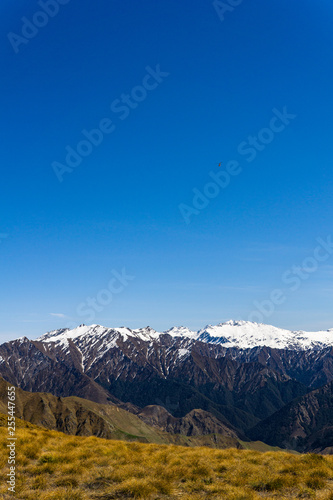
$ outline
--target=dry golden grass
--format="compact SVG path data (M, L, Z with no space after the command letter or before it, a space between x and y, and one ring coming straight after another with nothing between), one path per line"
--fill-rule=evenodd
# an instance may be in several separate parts
M323 500L333 500L333 457L314 455L297 455L284 452L264 452L232 449L218 450L203 447L189 448L173 445L146 444L104 440L94 437L76 437L29 426L17 429L17 482L15 499L30 500L43 500L128 499L135 498L147 500L177 499L196 500L207 498L226 500L255 500L273 498L277 500L303 498ZM8 494L5 476L7 472L6 428L0 428L0 462L1 474L0 497L6 499L13 498L12 493Z

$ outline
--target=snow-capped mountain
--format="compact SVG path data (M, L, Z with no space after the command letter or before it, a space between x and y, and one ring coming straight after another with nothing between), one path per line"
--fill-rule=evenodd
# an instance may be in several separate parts
M241 321L230 321L214 326L209 325L196 332L184 327L175 327L163 332L158 332L149 327L134 329L124 327L108 328L99 325L79 326L74 329L62 329L46 333L35 340L30 340L25 337L0 345L0 375L7 381L28 391L49 392L57 396L79 396L100 403L123 402L130 411L136 412L148 405L165 406L175 417L181 417L198 408L212 413L222 421L228 422L243 431L282 407L296 397L302 396L312 389L331 382L333 378L333 330L318 332L289 331L266 325Z
M113 328L108 328L98 325L87 326L83 325L71 330L65 329L49 332L36 339L42 342L53 342L67 346L69 340L79 340L84 345L106 344L108 348L112 347L120 338L124 341L133 338L148 342L156 341L163 335L169 335L173 338L180 338L200 341L205 343L220 344L227 348L233 348L246 349L265 346L276 349L302 350L315 349L321 349L333 345L333 329L315 332L291 331L264 324L260 324L253 322L231 320L214 326L209 325L196 332L184 327L173 327L163 332L158 332L149 327L138 329L131 329L123 327Z

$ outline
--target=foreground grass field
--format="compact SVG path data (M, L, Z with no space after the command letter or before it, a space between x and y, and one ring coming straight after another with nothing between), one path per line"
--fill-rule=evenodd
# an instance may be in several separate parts
M253 500L267 498L283 499L300 498L333 500L333 457L314 455L298 455L282 452L265 452L232 449L218 450L207 448L188 448L179 446L133 443L106 440L93 437L74 437L36 427L22 422L17 430L17 478L15 495L7 492L6 478L7 468L7 431L5 427L0 428L0 462L1 476L0 496L5 499L44 500L125 499L138 498L149 500L182 498L187 500L208 498L227 500Z

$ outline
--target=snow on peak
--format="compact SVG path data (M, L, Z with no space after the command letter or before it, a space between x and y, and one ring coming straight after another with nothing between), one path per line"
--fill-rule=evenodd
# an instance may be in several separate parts
M217 326L229 325L230 326L238 326L253 325L257 325L258 323L248 321L240 320L235 320L231 319L223 323L219 323Z
M215 326L208 326L198 332L198 339L211 343L220 343L227 347L251 348L257 346L266 346L278 348L284 348L288 343L291 332L287 330L280 329L276 327L268 325L260 324L254 322L230 320L224 323L221 323Z
M90 330L98 326L99 325L93 325L89 326L81 325L73 329L66 328L52 331L47 333L36 339L36 340L44 342L48 341L55 342L64 342L69 339L73 339L77 337L83 336L85 334Z
M192 331L186 327L181 326L177 327L175 326L163 332L164 334L168 334L172 336L173 337L181 337L196 338L198 333L199 332Z
M329 330L316 332L294 331L279 328L269 325L254 322L229 320L230 321L213 326L209 325L198 332L198 339L210 343L219 343L226 347L250 348L263 346L280 349L301 349L322 348L333 345L333 329Z
M133 336L134 336L141 339L142 340L150 340L155 338L155 339L159 337L160 333L156 331L149 326L143 328L132 330L131 329L132 335Z
M148 326L148 327L132 330L126 327L108 328L95 324L89 326L85 325L81 325L73 329L62 329L49 332L38 338L37 341L48 342L53 342L68 345L68 340L72 340L76 339L81 341L85 341L95 339L103 339L109 341L111 337L113 339L121 337L124 342L130 337L137 338L143 340L151 340L154 338L158 338L160 334Z

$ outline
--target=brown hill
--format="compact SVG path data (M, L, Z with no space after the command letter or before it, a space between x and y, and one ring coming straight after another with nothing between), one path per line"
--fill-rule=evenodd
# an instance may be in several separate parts
M149 425L160 429L167 432L189 436L195 436L211 434L219 434L237 439L237 435L236 432L222 423L210 413L203 410L197 409L190 411L185 417L177 418L171 415L164 407L156 405L151 405L144 408L138 415L141 419Z

